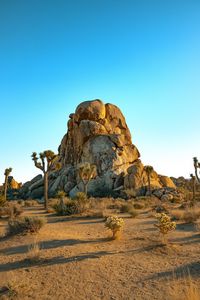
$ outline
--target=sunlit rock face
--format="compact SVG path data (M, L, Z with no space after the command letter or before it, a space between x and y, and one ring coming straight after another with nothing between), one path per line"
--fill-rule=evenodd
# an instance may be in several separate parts
M59 153L64 170L70 166L76 167L79 162L88 162L97 165L98 176L89 183L89 192L94 195L100 195L107 191L115 191L125 189L134 189L139 193L144 192L144 186L147 185L147 176L143 170L144 166L139 159L140 154L136 146L132 144L131 135L124 116L118 107L112 104L104 104L101 100L85 101L77 107L75 112L69 116L68 127L67 133L63 138L59 149ZM81 185L74 176L73 183L68 181L64 187L65 191L72 196L82 189ZM162 184L155 170L151 176L151 183L153 187L161 188ZM74 189L69 190L74 185Z
M60 171L51 173L49 177L49 195L52 196L59 190L63 190L71 196L75 196L76 193L83 190L79 177L77 175L77 165L82 162L86 162L97 165L97 174L96 178L91 180L88 187L89 194L95 196L101 196L112 195L121 196L124 190L130 190L134 191L136 195L143 195L147 192L148 180L148 176L140 159L140 154L136 146L132 142L131 135L124 116L118 107L112 104L105 104L100 100L84 101L79 104L74 113L70 114L67 124L67 131L62 140L58 150L62 167ZM37 180L33 180L29 183L25 185L28 197L33 198L43 196L43 178ZM160 189L164 187L175 187L170 178L159 176L154 170L151 174L151 185L152 189Z

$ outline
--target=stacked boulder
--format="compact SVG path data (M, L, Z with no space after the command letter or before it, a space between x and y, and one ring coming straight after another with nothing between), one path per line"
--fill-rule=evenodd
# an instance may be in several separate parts
M95 100L91 101L86 101L80 104L76 109L75 113L70 114L67 126L67 132L64 136L58 149L60 160L62 166L61 170L50 174L49 181L49 192L51 197L59 190L63 190L72 197L78 192L83 190L81 182L77 174L77 166L79 163L86 162L97 165L97 177L90 181L88 188L89 194L94 196L119 195L124 190L134 190L137 195L145 195L148 183L148 176L140 159L140 154L136 146L132 144L131 135L125 119L122 113L118 107L112 104L105 104L100 100ZM38 177L23 186L25 196L35 198L43 195L42 187L43 183L43 179ZM151 184L152 190L169 188L176 189L175 185L169 177L158 175L154 170L151 175Z

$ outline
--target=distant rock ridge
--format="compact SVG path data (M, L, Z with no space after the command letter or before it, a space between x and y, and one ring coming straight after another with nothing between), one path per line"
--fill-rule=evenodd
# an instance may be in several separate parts
M50 196L55 195L56 191L63 190L72 197L78 192L84 190L77 174L77 164L81 162L88 162L97 166L97 177L90 182L88 188L89 194L95 196L103 196L115 194L119 196L123 190L134 190L136 195L143 195L147 192L148 178L144 166L140 159L140 154L136 146L132 144L131 135L124 116L118 107L109 103L105 104L100 100L85 101L79 104L74 113L70 114L67 126L67 131L62 140L58 150L62 167L61 171L53 172L49 177L49 192ZM43 180L41 176L33 179L22 187L22 196L33 198L39 198L43 196ZM165 188L174 189L177 187L169 177L158 175L154 170L151 175L151 185L152 189L161 189Z

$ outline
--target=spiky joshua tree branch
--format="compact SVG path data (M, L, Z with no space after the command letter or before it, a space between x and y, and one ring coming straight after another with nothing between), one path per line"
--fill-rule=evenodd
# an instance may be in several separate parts
M12 171L12 168L6 168L4 174L5 178L4 185L4 196L5 202L7 200L7 196L8 182L8 177Z
M33 152L31 157L34 162L34 165L43 172L44 176L44 193L45 207L46 211L48 208L48 178L49 172L54 170L58 170L61 168L61 164L59 161L59 157L53 151L49 150L45 150L44 152L39 153L39 157L36 152Z
M87 195L88 186L89 182L91 179L96 177L97 176L97 172L96 165L86 162L84 163L80 163L77 167L79 176L84 186L84 193Z

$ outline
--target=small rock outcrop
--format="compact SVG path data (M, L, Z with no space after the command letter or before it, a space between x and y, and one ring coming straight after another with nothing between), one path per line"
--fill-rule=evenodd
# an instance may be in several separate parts
M77 166L79 163L86 162L97 165L97 174L96 178L90 181L88 188L89 194L95 196L102 196L115 194L120 196L120 192L124 190L135 190L137 195L143 195L146 193L148 184L148 176L140 159L140 154L136 146L132 142L131 135L124 116L118 107L112 104L105 104L100 100L95 100L91 101L86 101L82 103L76 108L75 113L70 114L67 126L67 131L62 140L58 150L62 166L61 170L50 174L49 181L49 194L53 196L58 190L62 189L72 197L78 192L83 190L82 184L77 174ZM35 178L23 186L24 195L31 197L37 197L42 196L43 180L41 176ZM159 189L167 187L171 188L175 188L173 181L168 177L158 175L154 170L151 174L151 185L152 189Z

